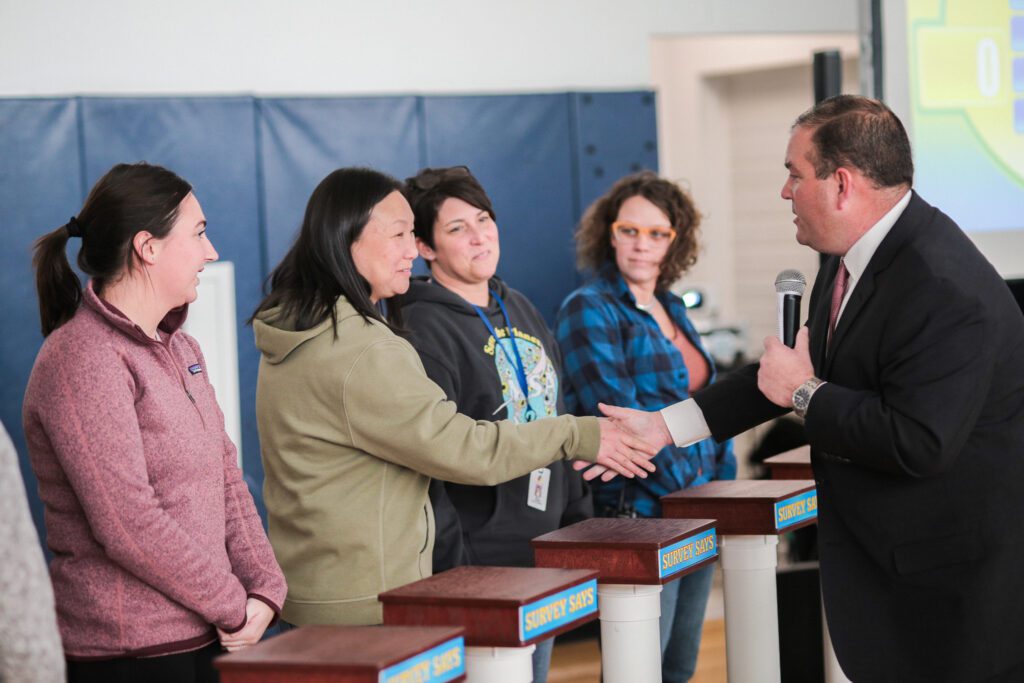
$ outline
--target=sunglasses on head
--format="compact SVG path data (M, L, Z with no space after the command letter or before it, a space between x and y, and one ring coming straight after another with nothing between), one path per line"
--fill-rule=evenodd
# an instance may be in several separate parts
M466 165L457 166L437 169L425 169L415 176L406 180L409 186L422 191L428 191L438 186L442 181L458 178L469 177L471 173Z

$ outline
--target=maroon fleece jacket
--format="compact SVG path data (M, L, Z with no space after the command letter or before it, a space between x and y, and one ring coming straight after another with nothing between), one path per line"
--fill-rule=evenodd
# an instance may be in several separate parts
M244 627L246 597L260 598L279 613L287 588L237 463L197 342L181 330L188 307L174 310L160 323L160 341L153 340L120 312L94 295L91 282L83 292L83 303L72 319L49 335L38 354L26 391L23 418L28 448L44 506L48 545L54 555L50 568L65 653L71 660L166 654L197 649L217 638L213 626L232 632Z

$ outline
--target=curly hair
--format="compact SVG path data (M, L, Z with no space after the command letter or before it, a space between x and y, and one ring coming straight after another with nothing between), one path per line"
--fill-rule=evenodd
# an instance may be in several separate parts
M615 263L615 252L611 245L611 224L617 220L621 205L630 197L641 196L659 208L668 218L677 235L670 245L661 265L655 291L665 291L696 262L699 246L698 239L701 216L688 193L671 181L661 178L653 171L643 171L620 178L606 193L587 208L575 233L578 268L595 271L607 263Z

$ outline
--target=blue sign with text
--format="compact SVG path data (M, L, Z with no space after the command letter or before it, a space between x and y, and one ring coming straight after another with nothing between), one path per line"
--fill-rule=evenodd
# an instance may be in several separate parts
M520 629L520 640L525 641L597 612L597 580L593 579L583 583L520 607L519 615Z
M775 503L775 529L780 530L809 519L815 519L817 515L817 505L816 488Z
M659 578L665 578L703 561L717 556L717 543L716 530L713 528L685 539L659 550Z
M391 666L379 673L379 683L447 683L465 674L465 653L464 638L459 636L422 653Z

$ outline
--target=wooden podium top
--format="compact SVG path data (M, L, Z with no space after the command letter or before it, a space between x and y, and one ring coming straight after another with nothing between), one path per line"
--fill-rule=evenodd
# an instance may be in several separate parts
M814 479L811 463L809 446L801 446L801 447L764 459L765 465L769 467L772 479Z
M715 519L648 519L592 518L535 538L532 542L537 566L598 569L600 583L631 584L664 584L690 573L714 561L718 554Z
M738 480L734 481L715 481L696 487L675 492L661 498L663 516L667 518L687 518L710 517L716 519L717 532L722 535L772 535L786 532L815 523L817 516L816 488L813 480Z
M467 646L522 647L570 630L597 617L597 571L590 569L571 569L463 566L380 594L385 625L464 625Z
M435 683L465 680L465 666L463 629L458 627L354 626L307 626L292 630L239 652L220 657L215 660L222 683L265 683L285 681L314 681L318 683L384 683L413 680Z

